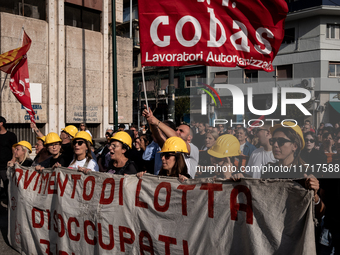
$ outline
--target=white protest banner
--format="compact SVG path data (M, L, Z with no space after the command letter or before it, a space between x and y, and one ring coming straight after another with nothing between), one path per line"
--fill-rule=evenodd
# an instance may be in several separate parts
M122 176L103 173L92 173L88 175L65 168L59 168L54 171L46 170L41 174L29 168L20 167L16 164L15 168L9 168L7 173L10 181L9 226L8 237L11 245L22 254L138 254L243 254L315 254L312 193L293 181L244 179L239 182L203 179L199 180L189 180L185 183L180 183L177 179L147 175L140 179L135 176Z

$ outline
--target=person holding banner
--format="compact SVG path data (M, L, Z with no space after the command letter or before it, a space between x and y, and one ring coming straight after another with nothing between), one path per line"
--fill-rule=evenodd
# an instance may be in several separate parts
M148 109L144 109L142 114L147 120L150 126L153 135L156 139L159 146L162 147L165 142L166 138L175 137L179 137L184 140L186 144L188 152L185 156L185 160L188 170L188 172L191 178L195 178L196 172L196 166L198 165L199 157L199 150L195 145L191 143L193 136L193 132L191 128L186 124L182 124L177 127L176 131L159 120L154 116L150 108ZM165 134L165 138L161 135L161 134Z
M32 164L33 163L33 160L29 156L30 153L32 152L32 147L31 144L28 142L27 141L21 141L13 145L13 148L14 148L14 157L15 157L15 162L12 161L9 161L7 165L10 167L13 167L14 166L14 163L16 162L17 163L22 166L21 166L30 167Z
M213 174L217 177L228 179L231 178L232 173L237 171L237 163L235 157L239 156L241 153L240 147L240 143L236 137L230 134L226 134L219 137L218 138L213 146L207 151L210 156L211 166L213 166L215 170ZM209 172L212 174L212 171ZM212 177L211 176L206 177Z
M118 131L120 132L115 133L111 140L109 150L110 148L110 153L111 161L109 162L108 173L124 175L127 174L136 174L138 169L134 162L128 159L127 154L132 147L132 138L127 132L123 131Z
M87 174L92 171L99 171L99 167L96 161L92 159L91 151L92 137L85 131L79 131L74 137L72 141L74 152L75 157L69 166L69 168L77 169L77 170ZM61 166L58 162L56 165L57 167Z
M175 177L179 177L179 180L182 182L190 177L184 158L184 154L187 154L188 152L186 144L180 137L169 137L165 142L160 152L162 161L162 167L158 175L162 176ZM137 177L142 177L147 171L137 173Z
M62 166L64 167L68 166L66 165L64 157L61 152L61 142L62 142L57 133L51 132L46 136L44 144L47 149L48 153L52 156L42 164L37 165L35 168L38 171L42 171L45 167L48 168L52 168L58 166L58 167Z
M276 166L282 166L291 167L299 169L302 167L303 171L298 171L287 176L287 173L277 175L277 173L271 174L263 173L262 178L269 178L273 177L278 178L288 178L286 177L305 178L302 180L297 180L297 182L307 189L314 190L314 197L315 205L317 206L316 211L316 215L319 219L324 212L324 205L321 199L318 194L319 186L319 180L312 175L306 176L310 169L302 159L301 160L300 154L301 150L305 147L305 142L302 130L299 126L292 122L284 122L283 125L279 124L276 125L270 129L272 136L270 140L274 156L279 162L274 163L270 163L267 165Z
M34 158L32 166L35 166L40 165L44 167L47 167L47 163L50 156L51 158L51 156L48 152L46 147L44 145L46 136L41 136L43 137L37 137L37 141L35 145L36 153L36 157Z

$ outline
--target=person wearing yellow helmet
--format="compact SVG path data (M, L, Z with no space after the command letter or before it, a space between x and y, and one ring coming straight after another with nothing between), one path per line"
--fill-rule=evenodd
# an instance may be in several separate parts
M188 170L189 175L193 178L195 178L196 171L196 167L199 161L199 151L197 147L191 142L193 138L193 132L189 125L183 123L177 127L176 131L171 128L170 126L159 120L154 116L150 108L143 110L143 115L147 120L150 126L153 135L157 141L158 145L162 147L166 139L172 137L179 137L183 139L187 146L188 152L185 156L185 160Z
M76 134L78 131L78 129L73 125L69 125L67 126L61 130L60 135L60 137L62 141L62 149L64 157L65 163L67 165L71 164L70 163L73 159L73 150L71 142L73 138ZM44 136L34 123L31 123L31 127L34 131L36 133L37 137L42 137Z
M305 147L305 143L303 133L300 127L294 123L288 121L283 123L283 125L279 124L276 125L271 128L270 129L272 136L273 137L269 140L272 147L274 158L278 160L276 164L284 166L297 165L295 166L305 165L305 162L301 159L300 154L301 150Z
M62 141L62 147L63 153L65 157L65 163L66 165L70 164L73 159L74 155L73 153L72 140L75 136L77 134L78 130L74 125L69 125L67 126L61 130L60 137Z
M212 174L217 177L229 179L232 175L234 170L236 169L235 165L236 161L235 157L241 155L240 144L238 140L234 135L226 134L218 137L215 143L207 152L210 156L211 166L215 167L215 172L208 174ZM200 173L196 173L202 177L209 177L204 174Z
M97 172L99 171L99 167L97 163L93 158L91 152L92 137L85 131L79 131L74 137L72 141L73 148L74 150L74 154L75 156L72 162L70 163L69 168L77 169L77 170L85 173L86 174L92 171L96 171Z
M37 137L37 141L35 145L36 153L36 157L34 158L32 166L43 165L41 166L47 167L44 162L51 156L48 152L47 148L44 145L45 140L46 136L41 136L43 137Z
M32 147L30 143L26 141L21 141L13 145L14 151L15 162L21 165L22 166L30 167L32 165L33 161L29 156L29 155L32 151ZM9 161L8 164L8 166L14 166L14 162L13 161Z
M124 131L120 131L116 133L111 138L110 145L109 150L110 148L110 157L111 159L109 163L108 169L108 173L118 174L122 175L127 174L135 174L138 172L138 168L136 164L132 161L128 159L127 155L128 151L132 149L132 139L130 135Z
M46 135L44 144L50 156L47 160L36 166L35 169L38 171L42 171L45 167L49 168L53 168L61 166L65 167L66 165L64 157L61 151L61 142L62 142L58 134L53 132L52 132L47 135Z
M188 152L187 146L183 139L179 137L170 137L164 143L160 152L162 161L162 166L160 171L158 175L162 176L175 177L179 177L181 181L182 181L191 177L188 173L188 169L184 159L184 154L187 154ZM137 177L142 177L146 172L141 172L137 174Z

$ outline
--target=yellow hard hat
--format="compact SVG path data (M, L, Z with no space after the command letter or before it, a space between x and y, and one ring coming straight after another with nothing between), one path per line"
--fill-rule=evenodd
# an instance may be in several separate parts
M116 140L121 142L127 145L131 150L132 146L132 139L131 137L128 133L124 131L120 131L120 132L115 133L113 137L110 138L110 140Z
M26 147L29 151L30 154L32 151L32 147L30 143L26 141L21 141L17 143L12 146L14 148L15 148L19 145Z
M273 136L274 131L279 128L282 127L289 128L293 130L300 136L302 143L301 151L304 148L305 144L303 133L301 129L296 123L288 121L286 121L282 123L284 125L278 124L277 124L270 128L270 131Z
M163 145L162 150L158 153L169 152L174 152L189 153L185 142L182 138L178 137L171 137L167 139Z
M72 136L73 137L75 137L76 133L77 135L78 129L73 125L69 125L67 126L63 129L61 130Z
M36 139L41 140L44 144L45 142L46 136L41 136L43 137L36 137Z
M58 142L62 142L62 141L58 134L53 132L50 133L46 135L44 144L46 145Z
M72 140L79 138L78 139L80 138L90 142L93 146L92 138L90 134L88 132L84 131L81 131L77 132Z
M228 134L218 137L218 138L215 143L207 152L210 155L217 158L223 158L228 157L239 156L241 153L240 148L240 144L238 140L235 136Z

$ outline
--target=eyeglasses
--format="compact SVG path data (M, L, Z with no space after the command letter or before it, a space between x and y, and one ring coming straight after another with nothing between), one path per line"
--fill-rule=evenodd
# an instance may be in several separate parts
M270 145L272 146L276 143L277 143L279 147L283 146L284 144L288 142L292 142L292 141L281 137L279 138L273 138L269 139Z
M78 144L80 147L84 142L85 144L85 141L79 140L77 141L73 141L73 144L74 146Z
M166 153L168 152L164 153L161 153L161 158L163 158L163 155L167 161L171 156L175 156L177 154L171 153Z
M307 142L314 143L315 141L315 139L305 139L306 144Z

